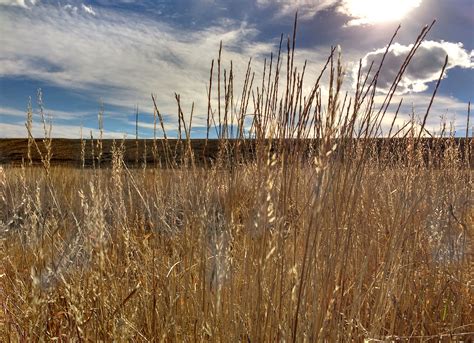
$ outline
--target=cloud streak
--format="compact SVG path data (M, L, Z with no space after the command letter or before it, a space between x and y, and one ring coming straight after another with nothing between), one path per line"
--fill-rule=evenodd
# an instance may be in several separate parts
M335 6L339 3L339 0L257 0L257 6L264 8L268 8L272 6L278 8L278 16L294 15L296 11L298 11L300 19L310 19L319 12L325 10L329 9Z
M26 8L28 8L35 5L40 1L38 0L0 0L0 5L12 6L16 6Z
M0 123L0 139L5 138L25 138L27 135L27 130L24 123L18 122L12 123ZM51 132L51 136L55 138L79 138L81 129L79 125L71 125L53 124ZM43 127L40 123L34 122L32 130L32 135L36 138L40 138L44 137L44 131ZM89 138L91 131L94 137L99 137L99 132L98 128L84 127L82 129L84 138ZM120 139L124 137L124 133L105 130L103 137L106 138L113 138Z

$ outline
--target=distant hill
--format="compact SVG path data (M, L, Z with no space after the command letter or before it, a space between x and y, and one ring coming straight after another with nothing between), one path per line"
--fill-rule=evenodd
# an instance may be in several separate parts
M158 163L165 164L171 160L179 163L189 150L186 141L172 140L156 140L155 149L153 139L128 140L115 140L116 147L124 146L124 161L131 165L141 165L145 159L147 163ZM52 164L65 164L81 166L83 161L81 152L82 148L80 139L66 139L54 138L52 142ZM0 164L20 164L23 160L28 161L28 139L0 139ZM469 146L470 161L474 161L473 154L474 139L455 138L431 139L422 139L422 143L426 147L426 151L443 151L448 144L454 144L459 150L460 159L466 156L465 148ZM198 139L190 141L195 162L199 164L216 159L219 151L219 140L211 140ZM237 152L246 158L252 158L255 146L255 141L251 140L242 141L230 140L225 154L233 157ZM84 165L89 166L99 163L99 157L100 145L98 140L83 140L84 148ZM407 141L402 139L391 139L373 138L375 150L388 145L390 149L396 150L403 154ZM106 165L111 163L114 140L105 138L102 142L102 154L100 158L100 163ZM46 148L42 139L36 139L36 145L32 144L31 151L32 159L35 164L41 163L41 158L37 151L37 147L44 153ZM317 140L302 140L304 146L317 145ZM296 140L288 140L288 145L295 144Z

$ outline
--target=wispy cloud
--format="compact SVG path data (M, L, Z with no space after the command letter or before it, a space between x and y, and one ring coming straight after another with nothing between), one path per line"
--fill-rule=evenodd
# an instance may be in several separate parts
M96 13L90 5L88 6L84 4L81 4L81 8L87 13L95 16L96 14Z
M54 120L67 121L75 120L79 120L83 118L94 116L96 117L99 113L92 113L89 111L66 111L50 109L44 109L44 114L46 117L50 117ZM18 117L26 119L27 110L25 105L25 110L21 110L14 108L10 107L0 106L0 118L8 116L18 118ZM37 109L33 109L33 113L35 118L39 118L40 116ZM109 115L116 113L107 113Z
M33 6L39 2L39 0L0 0L0 5L12 6L16 6L26 8L30 8L28 7Z
M88 111L70 111L52 110L45 108L44 115L47 122L51 119L52 126L51 137L60 138L79 138L80 136L82 122L86 122L90 125L93 120L97 120L97 113L93 113ZM15 108L0 106L0 138L19 138L27 136L27 131L25 127L26 117L27 110L19 110ZM33 127L32 134L36 137L43 137L44 133L42 124L42 120L37 108L33 108ZM121 138L125 135L133 133L130 129L132 126L123 127L122 132L106 130L105 138ZM83 135L89 137L92 130L94 136L97 136L98 132L97 128L92 128L84 124L83 130ZM106 117L114 116L119 118L119 114L114 112L106 112Z
M271 6L277 7L277 12L279 16L294 15L297 10L301 19L309 19L319 12L336 6L339 2L339 0L257 0L257 5L264 8L267 8Z
M0 138L23 138L27 136L27 130L23 122L15 122L13 123L0 123ZM53 124L51 132L51 136L55 138L80 138L81 126L75 125ZM37 138L40 138L44 137L44 131L43 127L39 122L34 122L32 130L32 135ZM128 135L125 133L105 130L103 137L106 138L115 138L119 139ZM98 128L82 127L83 137L89 138L91 131L94 137L98 137L99 133ZM127 136L133 136L132 134Z
M95 16L80 12L72 13L60 7L43 4L28 11L1 11L0 20L3 24L0 29L0 76L24 76L67 88L77 88L88 90L108 103L119 106L132 107L137 103L151 111L150 92L157 93L163 112L175 111L174 91L180 92L186 104L190 107L191 101L205 100L210 61L216 56L220 40L224 42L224 57L226 61L233 60L236 68L245 68L249 56L257 57L272 50L273 44L253 42L257 31L246 24L225 20L219 25L195 31L186 31L175 28L163 22L149 20L130 13L126 15L110 10L102 10ZM198 111L201 103L195 103Z
M63 9L71 14L77 15L79 13L95 16L96 14L91 5L88 6L82 3L79 5L75 5L71 3L69 3L65 5L64 4Z
M24 111L19 110L15 108L5 107L0 106L0 118L2 118L6 116L17 117L21 117L26 118L26 110Z

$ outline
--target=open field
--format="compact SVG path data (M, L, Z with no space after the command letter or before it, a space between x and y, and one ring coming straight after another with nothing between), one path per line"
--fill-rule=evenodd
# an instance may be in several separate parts
M337 158L338 149L317 153L309 163L287 155L274 154L262 146L257 161L229 168L182 166L170 169L128 169L116 150L110 168L42 167L4 167L0 173L0 198L2 321L0 333L2 340L48 340L52 338L83 340L172 340L249 341L310 340L346 341L390 337L430 337L462 340L473 330L472 253L474 206L471 192L473 171L457 157L456 149L446 150L439 169L427 165L414 150L407 150L407 165L387 168L377 159L366 158L362 145L353 149L352 157L342 164Z
M234 102L232 69L221 79L220 51L217 69L218 79L216 93L212 66L208 95L208 134L212 122L220 139L211 141L191 139L191 114L185 118L177 95L180 140L56 140L48 136L48 123L41 111L46 137L36 140L31 136L32 115L29 111L26 122L29 139L0 140L0 341L11 341L260 342L425 342L472 341L474 337L473 249L474 219L472 137L454 138L444 122L440 133L431 133L425 127L431 104L420 118L414 115L399 130L395 125L398 112L387 111L408 63L431 27L423 28L382 103L375 103L378 73L359 76L354 96L341 92L344 72L334 48L321 74L329 73L328 98L323 100L319 76L308 93L302 86L304 73L293 67L294 44L289 38L286 62L280 53L266 65L261 87L253 87L253 74L248 70L239 104ZM161 126L166 137L162 117L153 96L155 128ZM432 101L447 64L446 58Z

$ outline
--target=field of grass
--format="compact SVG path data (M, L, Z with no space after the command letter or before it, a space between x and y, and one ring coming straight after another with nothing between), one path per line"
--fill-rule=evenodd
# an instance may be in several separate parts
M376 139L391 99L377 108L373 103L377 76L361 76L351 101L340 92L343 76L342 67L333 50L324 71L329 74L329 98L322 102L318 77L309 93L303 95L302 76L293 66L293 50L289 40L286 73L280 70L284 56L267 63L261 87L254 87L250 70L246 75L240 105L232 103L232 70L221 80L220 58L217 65L219 98L218 108L212 108L211 91L217 86L210 83L208 123L216 123L220 138L215 142L212 163L196 163L202 151L193 149L189 125L180 112L180 140L171 142L167 139L150 141L151 156L160 147L160 164L149 161L130 168L129 142L95 140L79 142L75 166L55 165L51 138L25 140L26 152L23 164L0 166L0 341L120 341L311 342L472 341L474 328L473 258L474 206L472 195L472 137L455 139L442 131L429 147L423 142L425 119L419 124L414 119L403 128L389 132L381 145ZM253 116L251 129L245 128L245 117L250 111ZM413 48L426 36L425 28ZM105 148L108 164L101 165ZM234 137L229 135L229 127L236 128ZM157 121L162 120L155 103ZM32 163L34 153L39 164Z

